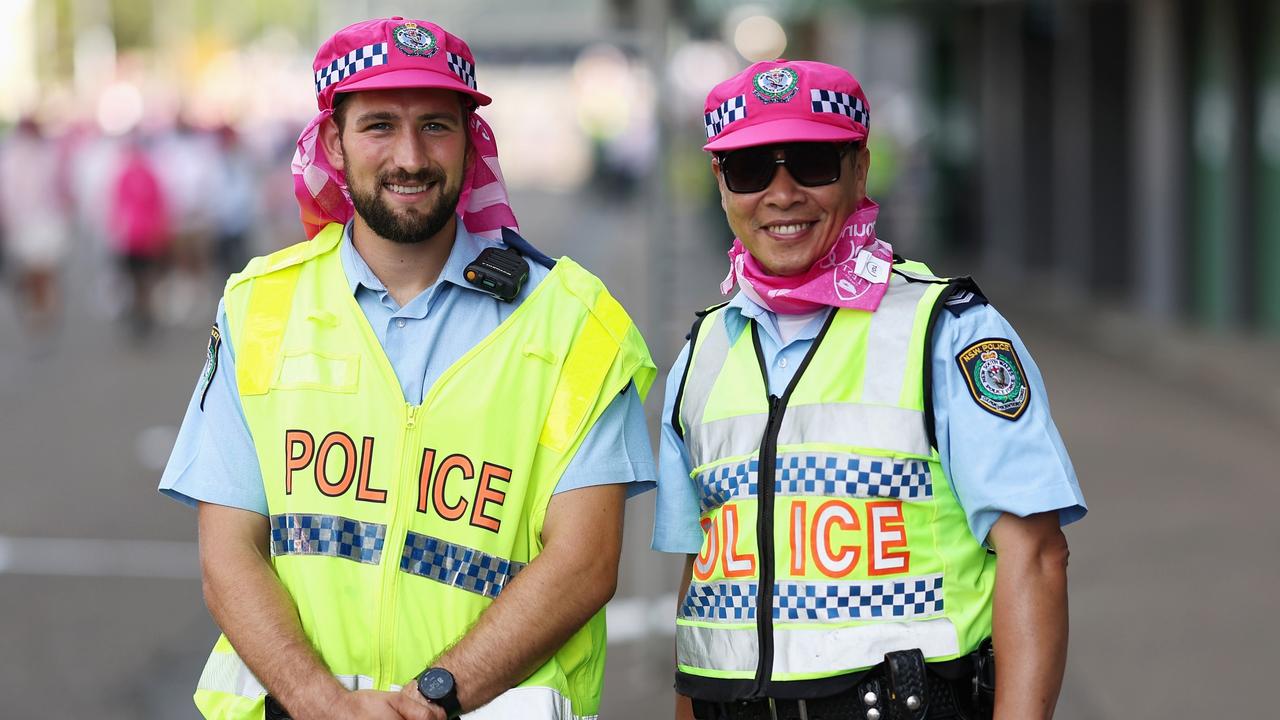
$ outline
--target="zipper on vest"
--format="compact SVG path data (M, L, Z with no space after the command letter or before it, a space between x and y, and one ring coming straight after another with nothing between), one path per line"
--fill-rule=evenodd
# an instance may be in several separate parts
M395 619L397 615L396 591L400 578L400 562L406 538L407 521L406 514L411 512L412 501L402 497L390 497L388 501L394 503L392 519L387 531L383 555L381 598L379 605L378 633L375 658L375 688L387 687L398 679L388 676L394 666L395 646ZM412 451L418 410L422 407L406 403L404 430L401 449L401 466L392 486L399 493L409 492L404 486L405 478L415 478L416 474L412 465L418 460L417 453ZM416 497L416 491L408 496Z
M766 685L770 680L773 661L772 606L772 589L775 573L773 531L774 496L777 441L786 405L776 396L771 393L768 397L769 412L759 458L757 482L759 491L756 534L759 553L759 584L757 602L757 620L759 659L754 696L764 696Z
M757 546L760 566L757 605L757 620L759 659L753 697L766 697L771 683L774 652L772 611L774 578L776 574L773 524L777 446L784 415L792 395L835 319L838 312L834 309L829 312L823 325L781 397L772 394L757 321L751 323L752 341L768 400L769 412L759 454L757 478L759 490L757 520Z

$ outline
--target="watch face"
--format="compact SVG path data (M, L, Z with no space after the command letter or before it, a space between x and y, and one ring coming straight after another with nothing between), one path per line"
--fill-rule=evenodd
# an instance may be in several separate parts
M454 683L452 675L447 671L436 668L424 673L419 684L419 691L428 699L434 700L447 697L452 692Z

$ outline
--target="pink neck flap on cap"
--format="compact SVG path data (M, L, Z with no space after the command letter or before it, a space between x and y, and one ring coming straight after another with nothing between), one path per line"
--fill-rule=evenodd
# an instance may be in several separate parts
M395 17L365 21L342 29L320 47L313 66L319 113L301 132L291 166L301 219L308 238L314 237L326 224L348 222L355 214L344 176L330 164L319 139L319 129L332 115L335 94L365 90L403 88L441 88L454 90L471 98L478 105L487 105L491 99L476 89L475 61L467 44L433 23ZM466 231L488 238L500 238L503 226L518 230L499 163L497 145L492 128L474 110L469 117L468 132L474 152L465 174L458 205Z

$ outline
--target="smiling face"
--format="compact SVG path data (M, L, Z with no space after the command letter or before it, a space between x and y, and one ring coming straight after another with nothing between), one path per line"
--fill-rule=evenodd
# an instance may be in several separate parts
M841 159L841 173L837 182L815 187L806 187L796 182L785 165L778 168L770 184L763 190L752 193L734 193L726 187L718 160L712 158L712 168L718 182L723 207L730 227L756 261L770 274L782 276L802 274L829 252L835 243L846 220L863 199L869 162L869 153L864 146L855 153L846 153Z
M417 243L444 236L451 240L455 229L455 214L469 154L465 114L460 95L451 90L414 88L355 92L345 98L334 121L325 124L321 137L332 166L345 174L358 222L382 238L399 243Z

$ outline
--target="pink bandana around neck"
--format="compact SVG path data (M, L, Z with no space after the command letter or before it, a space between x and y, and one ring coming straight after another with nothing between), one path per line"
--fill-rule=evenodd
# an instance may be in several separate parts
M819 260L806 272L791 276L769 275L736 237L728 254L731 265L729 273L721 284L721 294L729 294L736 283L751 301L777 314L805 314L827 307L847 308L875 311L887 289L893 258L891 245L876 238L875 231L878 204L865 197L845 223L836 242L828 254Z
M332 116L332 110L322 110L305 128L299 138L292 164L295 196L299 204L301 220L308 238L312 238L329 223L347 223L355 215L344 176L331 165L319 140L319 131L324 121ZM458 211L468 232L489 239L501 239L501 228L506 227L518 230L498 160L498 151L492 128L477 114L472 111L468 130L473 150L473 160L466 170L458 205Z

